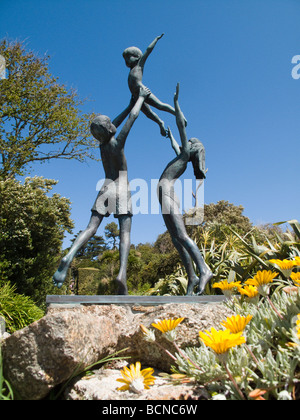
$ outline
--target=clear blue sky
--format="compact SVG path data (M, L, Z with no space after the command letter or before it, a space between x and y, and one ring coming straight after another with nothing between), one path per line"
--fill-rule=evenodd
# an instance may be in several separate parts
M41 55L47 53L51 56L50 71L63 83L76 88L80 96L90 98L84 108L85 112L99 112L114 117L126 106L130 98L127 82L128 71L121 54L126 47L134 45L144 50L157 35L165 33L146 64L143 82L163 101L172 103L176 82L181 83L180 104L188 120L187 136L201 138L206 148L208 173L205 189L205 203L216 202L223 199L245 207L245 214L256 224L292 219L300 219L299 168L300 112L300 81L292 78L292 57L300 54L300 0L294 0L50 0L0 0L0 38L7 36L14 39L26 40L29 48ZM96 194L96 183L104 174L100 163L81 164L67 161L54 161L48 164L34 167L34 174L60 180L55 191L71 199L75 233L86 226ZM175 155L168 142L160 136L157 126L141 114L130 134L126 146L130 178L158 178L166 165ZM132 243L154 242L158 234L166 230L160 215L137 215L133 220ZM166 124L171 126L176 137L178 137L174 119L170 114L160 113ZM193 177L190 169L185 177ZM98 231L103 234L104 225Z

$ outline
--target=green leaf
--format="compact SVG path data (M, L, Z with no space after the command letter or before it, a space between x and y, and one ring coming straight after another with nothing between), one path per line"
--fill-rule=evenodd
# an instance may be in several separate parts
M296 235L299 239L300 241L300 224L297 220L293 219L293 220L286 221L274 223L275 226L278 226L282 224L286 224L286 223L290 224L294 231Z

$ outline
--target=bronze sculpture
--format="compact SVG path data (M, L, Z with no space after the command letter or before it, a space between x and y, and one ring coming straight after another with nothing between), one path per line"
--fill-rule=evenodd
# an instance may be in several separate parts
M127 283L127 265L130 247L130 238L132 218L131 196L128 179L126 158L124 152L125 142L134 123L141 111L149 118L159 125L161 134L170 138L171 144L177 157L168 164L160 178L158 190L159 201L162 208L162 215L175 247L180 255L188 277L187 295L192 295L195 289L197 294L202 294L207 283L212 279L213 275L207 266L197 246L187 234L178 199L175 194L174 185L177 179L185 172L188 162L192 162L196 179L204 179L206 175L205 166L205 151L202 143L197 139L193 138L188 141L185 128L187 123L178 103L179 89L178 83L174 97L174 108L167 104L163 103L152 94L150 90L143 85L142 80L144 66L146 61L162 34L153 41L146 50L144 54L136 47L127 48L123 53L126 64L130 69L128 82L132 97L126 109L112 121L107 116L98 115L91 124L91 133L99 141L102 160L106 179L91 210L92 214L87 228L79 234L68 253L61 261L58 269L53 277L54 286L61 287L65 280L70 265L76 254L96 233L104 217L113 214L118 219L120 228L120 269L116 281L116 294L123 295L128 294ZM168 112L176 116L176 123L179 131L182 147L178 145L170 129L165 129L164 123L151 109L149 104L160 110ZM128 119L117 137L115 137L118 128L129 114ZM193 266L193 261L199 273L198 278Z
M92 210L92 216L86 229L79 234L68 253L62 260L58 269L53 277L54 286L61 287L66 277L68 269L77 252L95 235L103 219L113 213L119 222L120 228L120 269L119 274L116 280L117 290L117 294L123 295L128 293L127 286L127 264L130 247L131 220L132 216L131 205L131 199L128 181L127 170L127 163L124 152L125 143L129 133L134 123L137 118L146 98L151 93L147 88L141 87L139 91L139 96L129 115L128 119L117 137L115 135L118 127L123 121L127 113L127 109L111 122L108 116L100 115L97 116L91 125L91 131L94 137L99 141L102 161L106 176L106 180L99 193ZM132 106L131 102L128 108Z
M187 295L191 295L197 286L197 294L202 294L207 283L214 277L208 268L195 242L188 236L180 209L180 204L174 190L174 185L177 179L185 172L188 162L192 162L196 179L204 179L206 174L205 167L205 153L203 145L198 139L194 138L187 140L184 117L178 102L179 90L179 85L178 83L174 97L174 102L176 114L176 122L180 135L182 147L180 147L174 138L170 129L168 129L168 134L173 148L176 153L177 157L168 164L161 176L158 187L158 194L164 220L175 247L179 253L186 270L188 277L188 282ZM194 270L192 261L194 262L200 274L199 279Z
M126 65L130 70L128 78L128 85L134 100L137 99L139 90L141 86L144 86L142 81L145 63L158 41L165 35L163 34L154 39L154 41L149 45L144 54L138 47L129 47L124 50L123 55ZM153 112L149 105L155 107L156 109L171 113L173 115L175 115L175 109L171 106L162 102L151 92L144 102L141 110L147 117L155 122L159 125L161 134L162 136L166 136L167 132L165 128L164 123L158 116L157 114Z

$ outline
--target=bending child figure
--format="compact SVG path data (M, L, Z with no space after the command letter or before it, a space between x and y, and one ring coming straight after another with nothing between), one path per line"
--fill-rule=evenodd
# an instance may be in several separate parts
M146 61L150 54L153 50L158 40L162 38L164 34L156 37L154 41L149 45L144 54L142 52L139 48L135 47L130 47L124 50L123 55L126 65L130 70L128 78L128 82L129 88L133 96L134 100L136 100L138 96L140 87L144 86L143 85L142 80L144 68ZM150 93L150 95L146 98L141 110L147 117L155 122L159 125L161 134L166 137L167 133L165 128L164 123L152 110L149 105L153 106L159 110L165 111L175 115L175 109L171 106L165 103L162 103L154 94ZM186 125L186 119L185 122Z
M176 121L182 144L181 149L168 128L168 136L177 155L175 159L168 164L161 176L158 187L159 200L162 207L162 212L165 223L174 244L179 253L188 275L188 282L187 295L192 295L195 287L198 286L197 294L203 294L206 284L212 279L213 275L207 266L196 244L187 234L182 214L181 214L179 201L175 194L174 185L177 179L185 172L188 162L192 162L196 179L205 179L204 156L205 151L202 143L197 138L191 138L188 142L186 134L184 118L178 103L179 89L179 83L176 89L174 100L176 115ZM199 279L194 271L193 260L200 274Z
M96 234L97 230L103 219L113 213L116 218L118 218L120 229L120 270L116 280L117 288L116 294L123 295L128 294L127 285L127 265L130 248L130 239L132 215L131 200L127 171L127 163L124 151L125 143L130 130L138 116L142 106L146 98L151 92L142 86L139 91L139 96L136 103L132 108L132 101L129 105L112 123L108 116L98 115L91 124L91 131L93 135L100 143L100 151L106 179L99 193L92 209L92 213L90 221L86 229L79 234L68 253L62 260L58 269L53 277L53 281L56 286L60 288L65 280L70 265L77 252ZM131 112L124 126L116 138L115 135L118 127L124 120L128 114L131 108Z

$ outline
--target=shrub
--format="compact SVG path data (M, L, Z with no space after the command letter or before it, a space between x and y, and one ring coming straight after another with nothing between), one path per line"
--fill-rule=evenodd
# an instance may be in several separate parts
M20 294L16 293L16 288L9 283L0 286L0 316L4 318L6 325L7 332L12 333L18 330L23 328L42 317L45 313L39 308L38 308L30 298Z
M71 233L72 223L70 216L70 201L56 193L50 196L51 191L58 182L40 177L25 178L24 184L12 178L5 181L0 180L1 201L0 224L0 282L9 281L16 286L18 293L32 297L36 303L40 305L44 304L45 296L53 291L52 276L58 264L65 230Z

